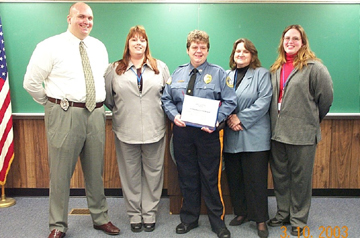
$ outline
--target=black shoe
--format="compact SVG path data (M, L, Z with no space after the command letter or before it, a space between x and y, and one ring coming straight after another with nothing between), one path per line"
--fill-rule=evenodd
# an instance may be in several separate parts
M145 223L143 224L144 228L145 233L146 232L150 232L154 231L155 227L155 223Z
M266 222L263 222L265 226L265 229L258 229L260 228L259 225L260 224L262 223L257 223L258 236L261 238L267 238L269 235L268 226L267 228Z
M142 230L142 223L131 223L131 231L134 232L141 232Z
M294 236L299 237L303 235L303 228L298 227L292 227L291 230L291 235ZM297 229L299 228L299 230Z
M176 228L176 233L179 234L184 234L197 227L198 227L198 222L196 221L197 222L189 223L189 224L181 222Z
M289 219L290 218L286 218L283 220L279 220L274 217L275 218L270 219L267 224L272 227L276 227L285 225L289 225L290 224Z
M220 238L230 238L231 236L230 231L225 227L221 228L220 228L217 233L217 236Z
M247 216L236 216L235 218L230 221L229 225L232 226L238 226L248 221L246 217ZM242 217L239 219L237 218Z

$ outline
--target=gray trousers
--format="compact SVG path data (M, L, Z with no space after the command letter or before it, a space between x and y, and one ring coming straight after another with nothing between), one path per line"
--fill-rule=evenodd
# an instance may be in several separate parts
M129 144L121 141L115 136L115 142L117 159L122 189L127 210L130 219L130 223L156 223L156 215L163 187L163 171L165 142L165 137L154 143L144 144Z
M96 109L91 113L83 108L71 107L66 111L62 110L58 104L48 102L45 107L45 124L47 135L50 172L50 191L49 226L50 230L55 229L66 232L68 228L68 207L70 188L70 181L74 171L79 155L85 182L86 198L94 225L103 225L109 221L108 212L108 207L104 191L103 178L102 180L105 137L105 114L103 107Z
M307 223L311 204L312 188L312 178L315 154L316 150L316 144L312 145L293 145L281 143L276 141L271 141L271 156L270 163L274 184L274 191L277 202L277 212L275 218L279 220L283 220L289 218L292 226L303 228Z

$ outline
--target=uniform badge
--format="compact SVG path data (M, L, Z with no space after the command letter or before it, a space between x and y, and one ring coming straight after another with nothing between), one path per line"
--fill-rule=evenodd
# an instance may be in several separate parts
M168 77L170 78L166 81L166 84L171 85L172 81L172 77Z
M69 103L67 99L65 98L66 99L61 99L60 103L60 107L65 111L67 111L69 107Z
M212 81L212 76L210 74L206 74L204 77L204 81L207 85L208 84Z
M234 83L232 79L228 76L226 79L226 83L228 87L233 88L234 87Z

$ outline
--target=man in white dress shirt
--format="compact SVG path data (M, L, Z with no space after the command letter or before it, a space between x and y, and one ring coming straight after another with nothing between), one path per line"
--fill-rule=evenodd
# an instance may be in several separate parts
M89 35L93 25L93 14L91 8L82 1L71 5L67 18L68 28L66 32L49 38L39 43L33 53L26 71L23 85L36 102L45 106L45 124L47 136L50 173L50 194L49 225L50 233L49 238L64 237L68 227L68 207L70 187L70 181L79 156L85 180L86 197L93 222L93 227L111 235L118 235L121 231L109 221L107 200L105 196L102 176L103 172L103 161L105 138L105 113L103 105L105 98L105 87L103 75L108 65L108 56L107 51L103 43ZM89 70L95 86L95 100L96 104L94 109L85 107L87 97L85 80L89 74L84 73L83 66L84 57L80 53L80 41L83 43L90 66Z

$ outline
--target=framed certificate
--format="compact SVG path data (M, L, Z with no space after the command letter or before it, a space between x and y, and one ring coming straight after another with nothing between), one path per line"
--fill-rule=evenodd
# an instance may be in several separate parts
M187 95L185 95L182 109L181 118L187 125L197 127L207 127L212 130L215 130L217 121L218 112L220 104L220 100L215 100L203 98Z

